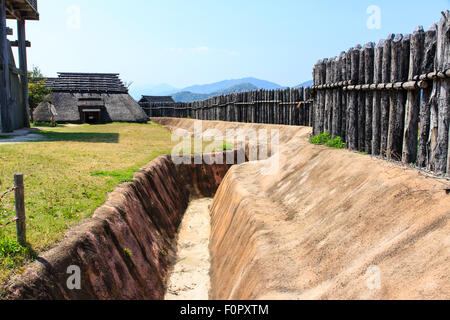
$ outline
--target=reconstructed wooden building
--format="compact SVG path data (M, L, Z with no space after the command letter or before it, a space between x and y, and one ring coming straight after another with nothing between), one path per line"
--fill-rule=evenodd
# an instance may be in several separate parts
M143 123L148 121L148 117L136 101L128 94L128 90L120 79L118 74L88 73L59 73L57 78L53 78L47 79L46 85L52 89L52 93L46 100L52 102L55 107L57 112L56 121L62 123L90 123L94 124L98 123L119 122L136 122ZM42 102L33 113L35 121L40 122L50 122L50 113L47 102Z
M10 132L14 130L29 126L28 84L27 61L26 47L31 45L26 39L25 28L25 20L39 20L39 16L37 4L37 0L0 0L0 132ZM8 41L7 36L13 35L12 29L6 27L6 19L17 20L17 25L18 41ZM19 64L19 68L16 67L12 51L12 47L18 47Z
M146 96L144 95L139 102L139 104L148 116L150 116L152 107L159 104L163 105L167 105L174 104L175 102L171 96Z

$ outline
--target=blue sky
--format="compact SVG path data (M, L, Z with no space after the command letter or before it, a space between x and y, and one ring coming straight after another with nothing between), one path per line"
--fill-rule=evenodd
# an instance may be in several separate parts
M418 24L426 28L441 18L440 11L450 8L450 0L368 0L317 0L313 1L291 0L121 0L39 0L40 21L27 23L27 35L33 46L29 50L29 66L38 65L47 76L55 76L57 71L96 72L119 72L124 80L131 81L138 87L163 83L167 83L179 88L191 85L251 76L275 82L287 86L293 86L310 79L313 66L318 59L337 55L355 45L384 38L390 33L411 33ZM367 9L375 4L380 10L380 28L367 28L367 22L374 12L367 14Z

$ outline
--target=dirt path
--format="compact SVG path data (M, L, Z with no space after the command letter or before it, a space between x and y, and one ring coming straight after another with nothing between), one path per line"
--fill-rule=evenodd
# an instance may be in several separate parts
M202 198L191 202L186 212L180 228L178 239L176 262L169 278L168 289L165 300L208 300L209 296L210 282L210 278L209 274L210 268L209 238L210 236L210 206L212 202L213 198Z

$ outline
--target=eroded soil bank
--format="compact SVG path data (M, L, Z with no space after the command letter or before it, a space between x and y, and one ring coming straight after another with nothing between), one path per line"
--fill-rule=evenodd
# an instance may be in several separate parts
M168 289L164 300L208 300L210 287L210 262L209 243L211 226L210 223L210 208L213 198L192 199L183 218L177 240L177 244L175 264L169 273Z
M232 167L215 196L211 212L211 299L450 299L450 207L449 182L444 179L432 178L415 169L343 150L337 150L309 144L308 139L311 133L309 128L203 121L203 129L261 129L278 130L280 136L279 169L269 175L263 174L266 161L252 162ZM181 119L152 119L172 129L180 128L192 131L195 120Z
M175 253L173 247L181 220L191 197L209 197L214 194L231 165L223 164L212 164L215 157L224 154L211 154L206 156L210 162L175 165L170 156L162 156L153 161L136 173L133 181L118 188L110 195L107 203L97 210L93 217L69 232L64 240L53 249L39 257L22 275L12 279L8 287L8 299L82 300L99 299L111 300L116 299L163 299L165 295L169 269ZM80 279L79 288L77 286L77 273ZM228 151L232 153L236 158L236 152Z

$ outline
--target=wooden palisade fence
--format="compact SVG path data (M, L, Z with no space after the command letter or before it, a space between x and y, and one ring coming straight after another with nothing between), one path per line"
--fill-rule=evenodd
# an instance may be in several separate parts
M412 35L391 35L377 44L369 43L363 47L357 46L341 54L338 58L326 59L318 62L314 69L314 115L313 126L315 134L328 132L345 140L349 149L375 155L379 155L388 159L402 161L407 164L416 164L420 167L425 167L438 173L450 173L449 141L450 103L449 85L450 77L450 15L448 10L438 24L433 24L427 32L418 26Z
M418 26L412 35L390 35L376 44L372 43L354 47L334 58L321 60L315 65L313 73L314 85L309 88L278 90L263 90L231 94L193 103L152 104L150 117L172 117L256 123L312 126L315 135L326 132L343 139L348 149L416 165L443 174L450 175L449 139L450 105L450 12L442 12L443 17L439 23L433 25L426 31Z
M195 119L254 123L277 124L294 125L311 126L313 117L311 111L312 107L311 92L310 88L300 88L296 89L274 90L263 90L235 93L228 95L217 96L206 100L189 103L152 103L148 108L151 117L173 117L184 118L189 117Z

